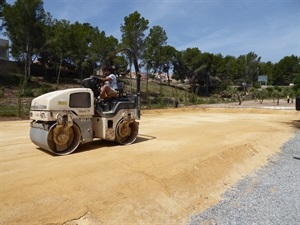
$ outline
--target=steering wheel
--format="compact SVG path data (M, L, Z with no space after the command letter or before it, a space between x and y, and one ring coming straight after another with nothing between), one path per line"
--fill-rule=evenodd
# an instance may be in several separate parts
M92 86L91 88L94 93L94 96L97 97L100 95L100 91L102 86L104 85L104 81L102 80L97 76L91 75L90 77L92 80Z

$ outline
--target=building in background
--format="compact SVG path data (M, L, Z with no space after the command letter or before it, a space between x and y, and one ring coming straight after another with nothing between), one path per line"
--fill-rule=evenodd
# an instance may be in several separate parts
M9 49L8 51L9 42L8 40L2 39L0 37L0 60L9 60Z
M261 85L267 85L268 83L268 76L266 75L259 75L258 77L258 81L260 84Z

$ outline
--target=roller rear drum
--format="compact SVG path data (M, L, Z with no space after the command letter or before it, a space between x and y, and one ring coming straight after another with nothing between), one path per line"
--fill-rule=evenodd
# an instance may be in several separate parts
M129 122L125 120L120 120L116 128L116 132L115 137L116 135L116 140L119 144L123 144L124 145L133 143L136 139L138 134L139 124L139 123L135 121L131 121Z

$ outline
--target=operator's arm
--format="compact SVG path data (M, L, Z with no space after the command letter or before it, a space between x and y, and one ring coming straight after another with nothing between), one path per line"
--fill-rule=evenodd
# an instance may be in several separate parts
M104 82L113 80L108 76L104 78L98 78Z

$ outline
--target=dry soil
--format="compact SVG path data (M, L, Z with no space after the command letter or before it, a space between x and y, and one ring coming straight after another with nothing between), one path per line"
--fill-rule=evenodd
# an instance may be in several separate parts
M299 124L299 114L292 109L285 110L250 108L230 108L228 104L225 108L212 108L200 107L142 111L139 136L134 144L126 146L119 146L111 142L97 140L81 146L75 153L64 157L54 156L41 150L29 140L29 120L0 122L1 136L0 149L0 198L0 224L8 225L13 224L37 225L44 224L70 225L143 224L185 224L191 215L197 213L218 202L222 193L241 178L268 163L268 157L279 151L282 144L292 137Z

